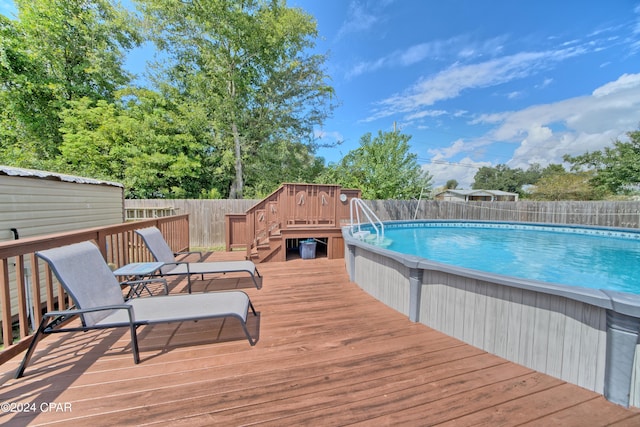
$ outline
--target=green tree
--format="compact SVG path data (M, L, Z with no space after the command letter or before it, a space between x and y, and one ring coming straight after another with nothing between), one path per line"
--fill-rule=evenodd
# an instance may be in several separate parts
M500 164L495 167L481 167L474 177L474 182L471 189L501 190L511 192L516 192L521 189L523 169L512 169L503 164Z
M0 146L0 163L18 166L26 166L39 167L38 158L45 158L51 144L54 148L59 123L55 110L48 108L56 100L46 84L48 78L44 64L34 58L30 52L25 32L16 21L12 21L0 14L0 106L0 138L3 142Z
M156 92L142 89L117 92L120 101L112 103L102 100L95 102L87 98L69 102L70 106L61 116L64 122L61 128L64 138L60 148L61 153L55 169L66 172L113 180L124 183L127 198L190 198L207 197L220 193L221 188L215 186L215 182L216 168L219 162L206 112L199 106L176 102Z
M589 184L593 174L589 172L584 172L570 173L563 170L553 174L549 173L538 180L530 194L530 198L536 200L546 200L550 201L569 200L597 200L601 199L603 195Z
M481 167L474 177L474 182L471 189L498 190L517 193L521 195L525 193L522 186L534 184L543 176L543 171L539 164L533 164L525 171L520 168L512 169L502 163L494 167Z
M459 184L457 180L453 179L447 181L444 187L446 189L455 189L457 188Z
M140 8L150 23L156 44L169 55L170 65L163 76L157 75L158 80L172 85L207 108L222 146L229 154L224 156L226 162L232 160L232 177L229 188L230 198L241 198L244 192L245 166L264 154L263 146L289 144L292 151L297 151L301 142L311 154L314 150L313 127L322 124L333 108L333 89L326 83L327 77L321 67L325 59L325 55L311 55L307 53L314 47L317 34L316 24L311 16L296 8L288 8L284 0L221 0L169 2L162 0L137 0ZM284 159L275 159L273 166ZM260 170L257 166L248 170Z
M640 129L626 133L630 140L624 142L616 140L611 147L606 147L600 151L589 152L578 156L564 156L565 161L572 164L572 171L593 171L593 176L590 183L600 191L615 194L621 194L635 191L640 183Z
M397 132L384 132L380 131L374 139L369 132L360 138L360 147L347 153L338 164L330 164L326 172L318 178L318 182L335 183L347 188L359 188L362 192L363 199L408 199L418 197L422 189L430 189L432 177L420 167L415 154L409 152L410 148L409 143L411 136Z
M544 178L548 176L551 176L559 174L563 174L567 172L564 167L560 164L550 164L542 170L540 176L540 178Z
M291 182L314 182L319 175L325 170L324 159L312 155L304 144L298 143L292 143L285 140L269 141L261 145L257 151L254 160L247 165L246 172L247 176L245 197L252 198L262 198L277 189L282 183Z
M71 101L87 97L93 100L112 100L114 90L128 83L130 76L123 70L124 52L141 42L132 16L122 8L115 6L109 0L15 0L18 11L18 20L9 22L4 17L0 24L2 31L0 98L3 102L3 116L0 122L0 135L9 137L9 144L0 155L13 163L22 163L26 166L44 166L59 154L58 148L63 139L59 131L61 122L60 113L66 109ZM15 156L18 151L25 153L22 157Z

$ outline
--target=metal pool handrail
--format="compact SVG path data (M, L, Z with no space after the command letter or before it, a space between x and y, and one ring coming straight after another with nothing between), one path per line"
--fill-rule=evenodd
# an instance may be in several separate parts
M354 213L355 213L357 229L359 234L361 231L360 210L366 216L367 220L372 226L376 233L376 239L379 241L384 238L384 225L380 219L376 215L360 198L352 198L350 202L350 214L351 234L354 235Z

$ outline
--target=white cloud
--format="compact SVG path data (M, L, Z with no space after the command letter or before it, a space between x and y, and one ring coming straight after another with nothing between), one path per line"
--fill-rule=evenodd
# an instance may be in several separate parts
M394 95L379 102L379 107L363 122L370 122L396 114L409 113L421 108L432 105L437 102L457 97L464 91L469 89L489 87L532 75L556 62L584 53L584 48L569 48L565 49L537 52L525 52L493 59L475 64L455 64L431 77L421 79L403 93Z
M327 132L323 130L318 129L314 131L314 137L318 139L322 143L333 144L340 143L345 140L343 136L340 132L334 131Z
M352 78L363 74L372 72L384 67L399 67L409 66L422 61L428 58L432 59L436 59L451 49L454 44L458 43L458 39L445 40L447 41L436 41L414 45L403 50L399 50L387 55L374 60L357 62L346 74L346 78Z
M386 58L379 58L378 60L371 62L363 61L358 63L354 66L347 72L345 77L348 79L370 72L374 71L385 66L386 62L387 62Z
M365 5L358 1L351 1L348 6L347 17L345 21L342 25L337 34L337 38L339 39L348 34L366 31L372 28L379 20L377 16L367 11Z
M397 56L401 65L408 66L420 62L429 56L433 55L435 47L433 43L423 43L416 45L412 46L402 52L398 52L391 56Z
M442 116L448 114L447 111L441 110L423 110L407 116L405 119L409 121L418 119L426 117L437 117Z
M549 86L553 83L553 79L551 78L545 78L541 84L535 85L536 90L537 89L540 89L545 88Z
M467 147L465 143L462 139L458 139L451 145L442 149L430 149L429 152L432 156L432 161L437 161L445 159L449 159L455 156L461 152L467 151Z
M619 91L623 91L627 89L632 89L640 85L640 74L624 74L617 80L613 82L608 83L596 89L592 93L594 97L602 97Z
M640 122L640 74L624 74L614 81L605 84L594 90L590 95L572 98L549 104L536 105L517 111L481 116L472 123L479 124L490 124L495 126L491 131L479 138L467 141L458 139L448 147L430 151L436 161L447 161L461 154L478 152L496 142L513 144L517 146L511 159L506 162L509 167L526 169L532 164L537 163L543 166L553 163L562 163L564 154L577 155L590 151L600 150L609 145L616 139L624 139L626 133L638 129ZM460 178L455 178L465 187L470 186L473 180L472 176L470 181ZM436 166L439 172L452 170ZM464 176L468 178L469 174L465 172Z
M355 77L366 73L375 71L381 68L406 67L428 60L435 61L449 60L453 58L467 61L487 55L494 56L502 51L505 37L498 37L487 40L481 43L469 41L468 37L462 36L458 36L443 40L435 40L414 45L393 52L377 59L359 62L346 73L347 78Z
M437 160L423 166L423 169L429 172L433 177L432 183L434 188L442 186L448 181L454 179L459 183L458 188L465 189L470 189L475 175L480 167L487 166L491 166L490 162L478 162L466 157L457 162L449 162Z

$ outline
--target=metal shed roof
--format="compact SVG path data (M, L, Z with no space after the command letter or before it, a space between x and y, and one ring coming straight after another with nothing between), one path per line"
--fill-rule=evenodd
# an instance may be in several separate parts
M106 185L124 188L123 184L103 180L99 180L91 178L81 177L45 171L12 167L10 166L0 165L0 175L40 178L45 179L57 180L65 182L100 185Z

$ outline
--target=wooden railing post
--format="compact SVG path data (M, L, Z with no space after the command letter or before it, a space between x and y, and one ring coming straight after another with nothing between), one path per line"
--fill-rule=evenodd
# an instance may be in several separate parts
M11 310L10 289L8 285L1 288L0 291L0 307L2 310L2 339L5 348L13 344L12 324L11 315ZM0 279L1 283L9 284L8 258L2 258L0 261Z
M27 304L25 288L25 280L24 255L20 255L16 257L16 279L17 289L18 311L18 317L19 335L21 338L25 337L29 334L28 330L29 328L27 316Z
M35 255L31 255L31 291L32 297L33 315L32 324L37 325L41 322L42 316L41 310L34 309L37 307L42 307L42 300L40 290L40 273L38 263Z

